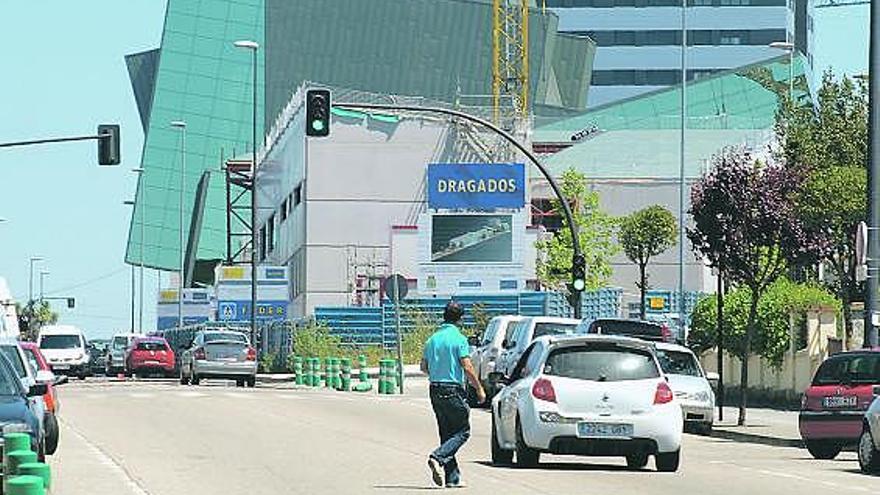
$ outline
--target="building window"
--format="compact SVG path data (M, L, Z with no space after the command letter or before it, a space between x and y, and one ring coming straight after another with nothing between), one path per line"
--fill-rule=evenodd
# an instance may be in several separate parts
M258 261L264 261L267 255L266 248L266 240L267 242L266 233L266 227L265 225L260 228L259 233L258 240L259 244L259 248L258 255L259 253Z
M531 206L531 224L535 226L543 226L548 232L555 232L561 230L563 223L562 218L554 209L551 200L547 199L533 199Z
M294 189L293 194L293 205L294 207L299 205L302 201L302 184L300 184Z
M267 223L266 230L267 228L267 250L270 254L274 250L275 246L275 216L273 213L270 217Z
M285 198L285 199L282 203L280 210L280 216L281 222L284 222L287 218L289 212L288 207L289 209L289 202L288 198Z
M741 36L736 34L722 34L720 38L719 45L739 45L743 44Z

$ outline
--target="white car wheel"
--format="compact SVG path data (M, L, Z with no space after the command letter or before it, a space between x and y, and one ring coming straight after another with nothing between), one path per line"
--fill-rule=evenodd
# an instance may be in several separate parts
M862 472L868 474L876 474L880 469L880 452L875 447L872 435L869 428L866 426L859 440L858 451L858 460Z

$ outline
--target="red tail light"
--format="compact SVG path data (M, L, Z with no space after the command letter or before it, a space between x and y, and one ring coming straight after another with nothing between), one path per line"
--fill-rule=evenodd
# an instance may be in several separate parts
M193 356L195 360L206 360L206 353L204 349L205 348L198 348L194 351Z
M549 402L557 402L555 391L551 382L544 378L539 378L534 384L532 388L532 393L535 398Z
M668 403L672 401L674 396L672 391L666 381L663 381L658 384L655 394L654 399L654 405L664 404Z
M672 334L667 324L662 324L661 327L661 337L664 343L665 342L672 342Z
M248 347L247 352L247 358L245 358L249 361L256 361L256 353L257 355L255 348L251 347Z

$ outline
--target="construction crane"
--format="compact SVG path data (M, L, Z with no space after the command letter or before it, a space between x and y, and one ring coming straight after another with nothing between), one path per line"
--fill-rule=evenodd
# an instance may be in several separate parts
M517 124L528 118L529 74L529 36L528 25L530 0L493 0L493 75L492 79L493 101L493 115L495 124L513 130Z

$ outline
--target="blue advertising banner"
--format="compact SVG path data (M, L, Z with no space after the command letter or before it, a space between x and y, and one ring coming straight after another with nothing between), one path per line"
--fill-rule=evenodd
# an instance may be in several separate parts
M526 185L524 164L428 164L428 207L434 209L457 209L474 210L519 209L524 207Z

